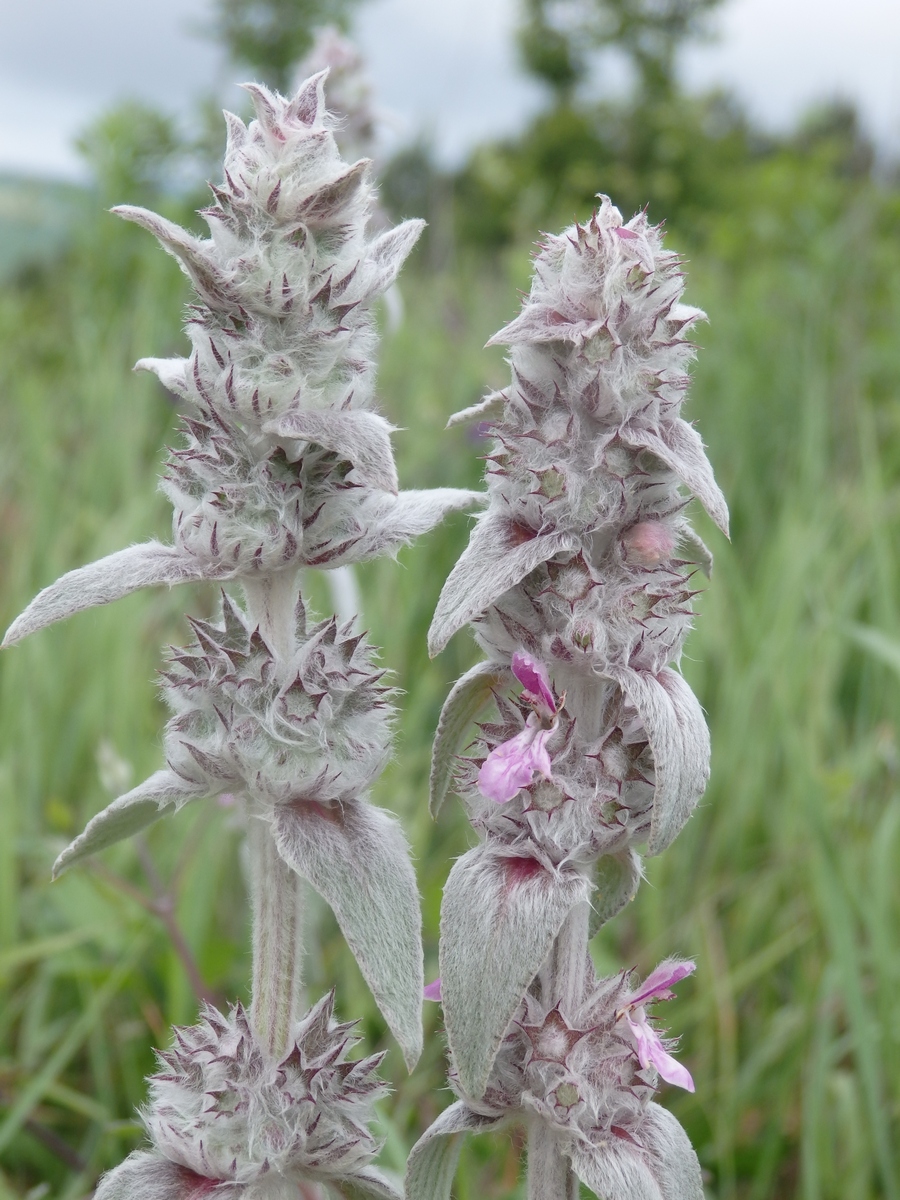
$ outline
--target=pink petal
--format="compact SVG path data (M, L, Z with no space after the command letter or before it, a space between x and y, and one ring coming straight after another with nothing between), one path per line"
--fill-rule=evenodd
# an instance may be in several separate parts
M426 985L423 989L423 999L439 1002L442 1000L441 989L441 978L439 977L431 983Z
M646 1002L652 1002L652 998L670 998L664 995L673 985L692 973L696 968L696 964L690 960L684 961L667 960L656 968L647 978L638 990L628 998L628 1004L636 1006Z
M555 714L557 709L548 673L546 667L536 659L524 652L517 651L512 654L512 671L514 675L527 691L536 698L542 699L549 709L551 714Z
M530 784L536 770L549 779L551 774L551 762L545 744L552 731L528 725L520 734L496 747L488 756L479 772L478 785L482 794L498 803L503 803L511 799L523 788Z
M688 1070L667 1052L658 1033L648 1024L643 1010L638 1010L634 1018L629 1016L627 1020L633 1036L639 1061L642 1069L652 1065L664 1080L694 1093L695 1086Z
M691 1074L684 1066L664 1050L660 1042L657 1045L651 1048L651 1059L661 1078L667 1082L691 1092L695 1092L695 1086Z
M645 1015L641 1009L636 1020L630 1016L626 1018L635 1042L636 1051L641 1067L645 1069L652 1063L652 1054L651 1039L655 1036L654 1032L647 1023Z

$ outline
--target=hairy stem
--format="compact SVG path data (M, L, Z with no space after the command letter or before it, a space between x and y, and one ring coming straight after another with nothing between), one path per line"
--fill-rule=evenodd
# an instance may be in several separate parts
M558 1137L545 1121L535 1116L529 1123L527 1155L528 1169L528 1200L578 1200L579 1188L577 1177L569 1164L569 1160L560 1150Z
M282 670L292 657L296 646L299 594L299 571L293 567L281 571L243 578L241 582L250 617L257 622L260 632L275 660L278 668Z
M276 1059L282 1058L288 1047L290 1033L297 1016L301 979L302 953L302 880L281 860L267 824L260 819L251 816L248 837L250 859L253 921L253 950L251 1018L255 1031Z
M552 990L557 1000L561 1002L569 1017L583 1000L586 967L588 960L589 904L584 902L575 906L569 914L555 942L551 958Z

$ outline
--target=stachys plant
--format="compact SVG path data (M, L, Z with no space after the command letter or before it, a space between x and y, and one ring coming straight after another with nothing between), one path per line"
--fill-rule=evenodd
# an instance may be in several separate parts
M253 980L250 1013L207 1010L198 1026L180 1031L153 1081L145 1123L153 1145L104 1178L99 1197L183 1200L209 1193L266 1200L296 1196L304 1180L360 1196L399 1199L397 1189L369 1165L377 1147L366 1127L377 1085L374 1060L347 1062L348 1027L334 1025L329 999L299 1020L303 880L327 899L410 1067L420 1054L422 966L418 893L406 841L394 817L368 803L367 790L390 754L392 707L372 650L348 623L310 620L300 595L301 568L333 568L396 550L478 496L453 489L399 491L388 422L373 409L375 330L371 304L392 285L423 224L413 220L371 236L367 224L373 201L368 160L342 161L325 104L323 72L307 80L291 100L248 84L257 117L248 126L230 114L223 180L204 216L211 233L204 241L143 208L119 207L118 214L147 228L179 262L197 294L186 325L192 348L187 358L141 360L180 399L183 445L170 451L162 486L174 509L172 544L150 541L71 572L41 592L6 634L6 645L72 614L148 586L211 579L240 586L244 603L224 591L219 622L193 621L194 644L171 652L162 687L173 712L164 737L165 766L99 814L57 860L56 873L194 801L225 792L241 795L247 823L253 920Z
M456 683L444 706L433 756L432 811L436 813L452 783L482 841L455 863L446 885L441 913L441 982L425 991L442 1000L451 1060L450 1083L459 1098L422 1137L411 1155L407 1177L408 1200L447 1200L462 1133L526 1123L530 1200L576 1198L579 1179L605 1200L702 1200L699 1165L679 1122L651 1100L660 1078L694 1090L689 1074L648 1019L644 1006L666 998L694 964L668 959L640 985L627 974L598 980L588 952L588 939L634 897L641 877L640 846L651 856L664 851L686 822L708 780L709 738L701 708L676 666L691 622L692 575L711 558L683 512L693 495L725 532L728 512L696 431L680 417L693 349L686 336L703 313L683 305L680 263L642 213L626 223L605 196L590 221L544 241L536 260L533 285L519 316L491 340L511 347L512 384L453 419L489 421L494 442L487 469L489 502L441 594L429 639L434 654L467 622L487 657ZM495 713L480 724L474 753L457 758L463 733L493 700Z

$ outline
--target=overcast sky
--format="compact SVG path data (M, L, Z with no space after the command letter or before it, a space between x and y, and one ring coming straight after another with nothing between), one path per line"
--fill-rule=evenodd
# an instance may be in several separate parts
M0 168L77 178L81 166L71 147L74 135L99 111L124 96L138 97L173 111L184 111L192 97L215 86L228 104L230 77L213 45L196 34L208 15L206 0L0 0ZM722 83L736 91L759 121L783 128L809 103L838 94L855 98L874 135L893 150L900 150L900 0L794 0L727 0L717 19L718 40L688 53L681 74L692 89ZM517 128L540 105L541 91L517 71L511 45L518 0L368 0L360 8L356 35L367 57L380 106L392 113L396 138L429 132L446 162L458 158L478 139Z

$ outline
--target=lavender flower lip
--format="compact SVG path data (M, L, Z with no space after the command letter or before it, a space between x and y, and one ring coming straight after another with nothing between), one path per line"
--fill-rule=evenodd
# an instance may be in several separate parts
M490 799L498 803L503 803L511 799L531 782L536 771L547 780L551 780L551 765L546 743L557 728L557 705L545 667L524 653L517 652L512 655L511 671L525 688L521 698L533 709L522 732L495 747L482 764L478 778L478 789Z

